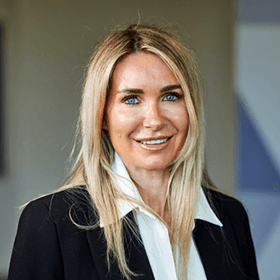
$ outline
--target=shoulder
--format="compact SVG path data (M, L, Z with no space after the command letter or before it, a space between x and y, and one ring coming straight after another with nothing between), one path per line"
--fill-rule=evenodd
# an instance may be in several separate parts
M29 202L22 212L20 220L21 223L26 223L35 225L39 225L48 221L51 221L57 224L69 222L73 224L71 220L72 218L78 223L84 225L88 224L88 218L89 216L93 217L94 215L88 214L93 211L93 207L90 203L89 195L85 188L81 187L76 187L69 189L65 190L46 195Z
M229 218L231 222L236 223L245 222L245 224L248 220L248 217L245 209L243 205L239 200L235 198L220 192L207 188L203 188L204 192L209 203L211 207L219 219Z
M203 188L209 203L215 213L223 224L222 230L223 236L229 246L229 251L235 254L236 258L241 260L242 264L244 271L247 276L246 280L247 279L259 279L257 267L254 247L251 234L248 216L244 207L242 203L237 199L217 191L210 189Z
M41 197L30 202L24 209L21 215L14 244L9 272L9 279L30 279L30 275L35 279L68 279L64 274L71 275L70 279L86 279L87 276L95 273L95 269L91 258L85 257L91 255L86 232L81 226L88 225L93 219L92 210L93 208L88 198L89 196L85 188L73 188Z

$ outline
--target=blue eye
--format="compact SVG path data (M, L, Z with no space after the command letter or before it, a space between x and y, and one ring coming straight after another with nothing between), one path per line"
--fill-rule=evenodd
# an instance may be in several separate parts
M134 105L139 103L139 102L136 97L129 97L125 99L125 103L129 105Z
M179 98L174 94L168 94L170 95L166 95L164 98L165 101L168 101L173 102L177 100Z

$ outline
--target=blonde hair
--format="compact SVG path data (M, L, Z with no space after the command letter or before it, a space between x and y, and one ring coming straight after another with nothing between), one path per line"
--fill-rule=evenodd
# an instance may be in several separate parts
M176 265L178 279L186 279L191 239L195 214L199 197L199 189L202 185L206 185L210 182L204 167L204 127L203 108L199 72L193 53L190 48L181 44L177 38L164 30L149 25L133 24L124 30L112 32L96 50L92 56L88 65L86 78L83 93L79 121L81 145L75 164L64 182L69 184L61 189L66 189L79 184L85 184L90 195L92 205L98 212L100 219L105 222L104 231L108 247L107 252L108 267L110 257L115 258L122 273L127 279L136 274L129 269L125 256L123 242L122 231L124 223L128 223L127 219L120 222L115 202L117 198L129 199L116 187L117 176L111 168L113 153L113 148L106 134L102 129L103 118L107 95L110 88L110 83L112 75L117 63L130 54L144 51L152 53L161 58L168 66L176 77L182 87L189 116L189 123L188 134L184 145L172 165L167 198L167 205L172 218L169 230L174 256L179 256ZM93 225L86 228L92 228L98 225Z

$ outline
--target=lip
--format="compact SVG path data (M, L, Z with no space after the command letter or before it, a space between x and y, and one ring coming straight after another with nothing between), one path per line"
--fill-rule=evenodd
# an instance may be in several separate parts
M170 140L173 136L169 137L165 137L149 138L138 140L136 140L137 144L138 142L142 148L146 150L153 151L158 151L162 150L168 146L170 141ZM167 139L168 140L162 143L156 144L145 144L140 141L144 141L161 140L163 139Z
M173 135L171 136L166 136L154 137L139 139L135 139L135 141L140 142L138 143L145 141L149 141L158 140L169 139L166 141L170 140L173 136Z

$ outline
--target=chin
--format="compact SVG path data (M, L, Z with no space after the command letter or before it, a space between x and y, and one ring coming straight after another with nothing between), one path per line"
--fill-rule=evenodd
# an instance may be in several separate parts
M165 170L169 168L172 162L173 161L164 161L161 159L157 159L155 160L151 160L147 162L148 161L142 161L138 166L139 168L144 169L148 171L156 171Z

